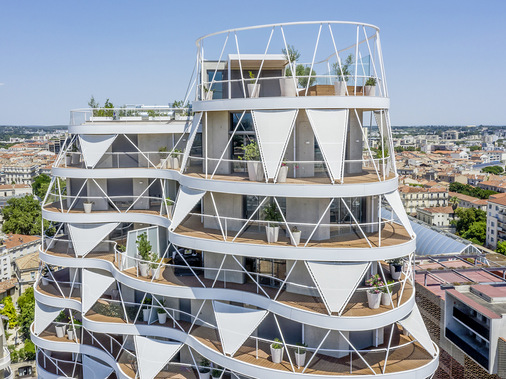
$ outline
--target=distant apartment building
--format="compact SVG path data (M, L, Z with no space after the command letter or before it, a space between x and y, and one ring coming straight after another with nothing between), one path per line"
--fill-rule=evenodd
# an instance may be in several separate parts
M506 378L506 281L493 267L480 263L480 256L448 257L440 257L434 256L417 264L415 276L416 286L416 300L423 318L433 341L437 343L441 350L440 364L434 378L458 379L465 378L490 379ZM491 263L497 267L501 264Z
M502 193L501 194L493 195L489 197L487 205L487 221L486 244L490 248L496 250L498 242L506 240L506 194Z
M31 163L21 163L18 164L3 166L3 172L5 176L5 184L26 184L31 185L34 179L38 174L38 166Z
M480 199L475 197L462 194L455 192L449 192L449 198L455 197L459 199L458 207L465 208L474 208L482 210L486 212L487 208L487 200L485 199Z
M12 266L15 260L21 257L38 251L40 245L41 239L39 236L35 236L16 234L9 234L3 242L3 244L0 248L0 276L2 280L9 279L13 276L13 270Z
M481 182L476 185L480 188L487 190L491 190L497 192L502 193L506 192L506 179L492 179L490 180L486 180Z
M436 226L445 229L451 229L451 222L454 218L454 209L450 206L445 206L441 207L423 208L418 208L416 211L417 218L422 221L432 226Z
M416 213L417 208L445 207L448 206L448 191L446 188L440 187L425 188L409 186L400 186L399 189L402 201L407 213Z
M448 131L443 131L442 135L442 139L445 140L458 140L459 138L459 132L456 130L450 130Z
M19 293L20 294L29 286L31 286L35 283L39 266L39 256L38 251L31 253L27 254L18 258L14 262L14 272L18 283Z

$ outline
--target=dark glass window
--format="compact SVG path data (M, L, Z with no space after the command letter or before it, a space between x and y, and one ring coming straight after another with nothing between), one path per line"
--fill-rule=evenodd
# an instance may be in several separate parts
M211 82L213 82L211 87L210 89L214 91L213 95L213 99L222 99L223 97L223 70L218 70L215 74L215 70L209 70L207 71L208 77L208 81L211 86ZM213 76L214 78L214 83L213 80Z

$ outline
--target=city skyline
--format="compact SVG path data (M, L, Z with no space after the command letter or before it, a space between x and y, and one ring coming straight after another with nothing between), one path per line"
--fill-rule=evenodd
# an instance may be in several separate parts
M91 1L85 5L60 2L45 4L30 1L5 4L0 20L1 49L4 53L0 65L0 98L2 105L0 124L21 125L64 125L68 123L68 109L85 108L92 94L102 105L108 97L117 106L129 104L163 105L183 97L192 73L196 39L207 33L244 25L321 19L322 12L327 19L356 20L378 25L382 32L384 57L391 96L392 125L467 125L471 124L504 125L501 107L505 100L501 90L506 82L502 76L494 77L506 55L499 43L499 37L505 29L501 19L506 7L502 1L488 1L485 6L469 1L449 1L442 4L435 1L410 3L409 7L399 0L382 4L365 1L348 2L320 1L307 11L307 2L296 1L287 6L260 1L245 11L228 1L217 4L196 2L199 12L193 12L188 6L157 1L142 5L142 10L132 2L123 2L121 7ZM493 79L483 83L485 72L490 72Z

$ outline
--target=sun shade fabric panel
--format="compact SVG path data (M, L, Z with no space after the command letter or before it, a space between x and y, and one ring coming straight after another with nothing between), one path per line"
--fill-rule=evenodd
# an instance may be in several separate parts
M195 114L190 127L189 132L188 130L189 135L187 143L187 147L184 153L182 161L180 166L183 171L185 167L194 141L201 121L202 116L202 112L200 112Z
M184 219L187 215L203 197L206 192L207 191L203 191L189 188L184 186L180 186L178 195L173 214L171 226L171 230L174 230Z
M174 356L179 351L183 344L182 343L158 340L153 339L141 336L134 336L134 342L138 365L138 372L141 379L153 379Z
M385 198L404 227L408 232L411 237L415 237L415 234L412 228L407 214L405 211L404 206L401 199L398 190L390 193L384 194Z
M113 372L113 368L107 365L102 364L84 354L82 355L83 377L87 379L101 379L108 378L111 373Z
M436 350L428 332L426 328L418 307L416 303L413 309L409 316L404 319L399 321L399 324L409 332L433 357L437 354Z
M332 313L340 313L346 305L365 275L370 266L370 262L344 263L306 261L306 265L328 310Z
M82 269L82 285L83 289L82 294L82 314L86 313L96 302L99 298L110 286L115 280L113 277L103 275L87 269Z
M243 344L254 331L267 315L268 311L241 307L213 301L213 307L220 337L224 353L232 356Z
M91 168L95 166L100 160L104 154L111 145L115 139L116 139L117 135L79 135L79 139L81 147L81 150L86 167Z
M74 248L76 257L84 257L92 250L120 224L118 223L101 223L97 224L89 223L70 223L67 224L72 243Z
M305 109L325 162L331 176L333 182L341 181L343 177L346 140L348 125L348 115L349 113L347 109L332 110L328 109Z
M44 331L49 324L59 315L63 308L58 308L52 307L36 301L35 304L34 332L37 335Z
M298 110L261 110L251 112L260 152L266 175L268 179L276 179L280 167L286 150L287 145L293 129L298 112Z

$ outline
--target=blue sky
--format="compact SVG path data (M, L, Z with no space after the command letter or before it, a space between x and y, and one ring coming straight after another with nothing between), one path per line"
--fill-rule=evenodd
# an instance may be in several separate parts
M1 2L0 18L0 125L51 125L68 123L70 109L86 107L92 93L102 105L107 97L117 105L137 103L165 105L184 96L195 60L195 40L202 35L229 28L269 23L314 20L345 20L366 22L379 26L391 100L391 117L393 125L422 125L429 124L462 125L473 124L506 125L505 109L506 101L506 41L506 0L446 0L408 1L404 0L256 1L248 3L241 1L103 1L22 0Z

